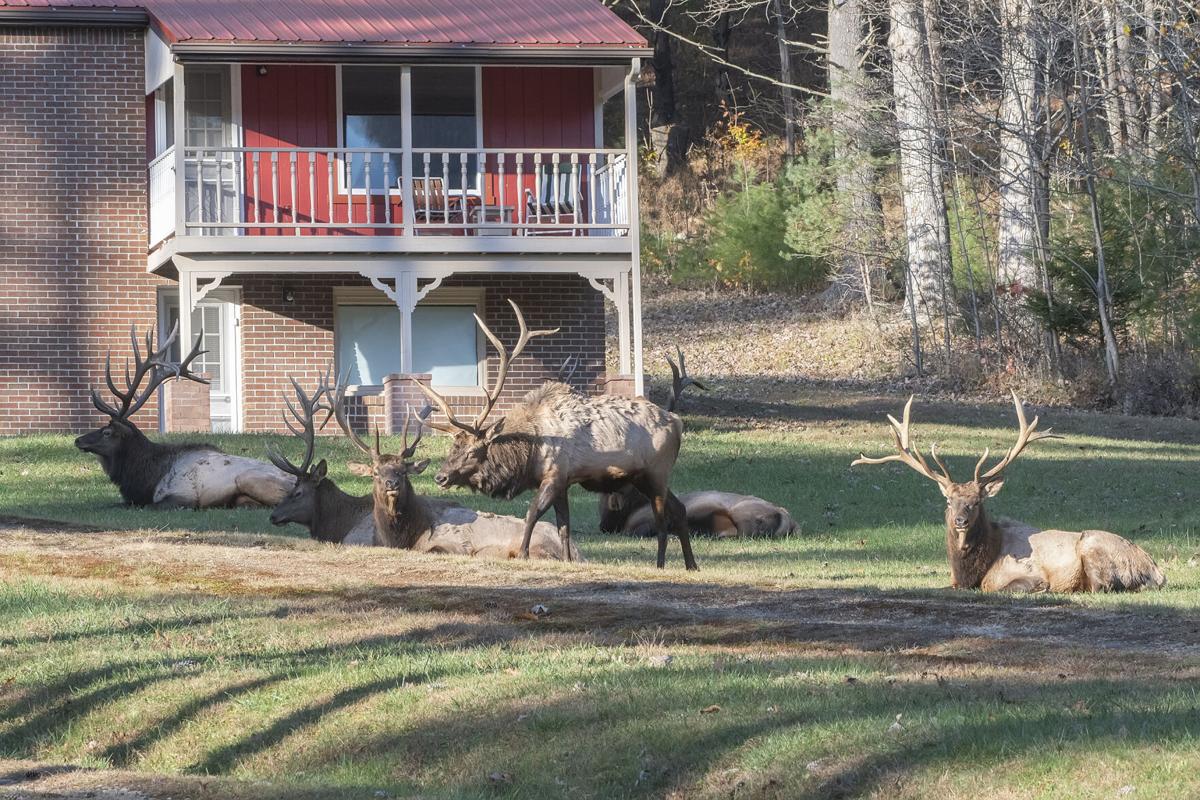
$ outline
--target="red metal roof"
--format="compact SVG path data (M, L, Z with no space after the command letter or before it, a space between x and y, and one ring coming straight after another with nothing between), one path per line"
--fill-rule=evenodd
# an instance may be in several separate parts
M0 0L0 9L144 9L157 29L171 42L335 43L385 45L475 45L528 47L587 47L646 48L646 40L598 0L370 0L263 0L255 3L242 0Z

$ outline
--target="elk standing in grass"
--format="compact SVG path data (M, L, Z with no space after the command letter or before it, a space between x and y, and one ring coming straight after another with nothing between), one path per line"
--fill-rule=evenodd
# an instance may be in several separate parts
M1021 401L1013 392L1019 426L1018 439L1001 461L986 471L982 471L989 454L986 449L976 465L972 481L965 483L953 482L934 445L930 453L940 472L935 472L911 441L909 428L912 397L905 406L901 423L888 415L898 453L876 459L861 455L852 465L900 462L937 483L947 501L946 520L947 549L954 588L980 588L984 591L1042 591L1065 592L1137 590L1164 586L1165 577L1152 558L1140 547L1113 533L1096 530L1077 532L1038 529L1017 521L989 518L982 507L985 499L995 496L1004 485L1004 472L1031 441L1053 437L1049 431L1037 432L1038 418L1027 424Z
M795 531L796 526L787 510L755 496L709 490L680 494L679 499L684 505L689 530L696 533L712 535L718 538L786 536ZM627 486L617 491L601 495L599 505L600 531L645 537L654 533L654 520L649 500L633 486ZM678 361L666 357L672 373L672 392L667 407L670 412L682 409L682 394L691 385L707 392L707 387L687 373L685 356L681 349L676 347Z
M310 397L294 379L290 378L297 398L295 404L285 395L284 399L293 420L284 415L285 425L306 445L301 465L295 465L277 450L269 451L268 456L275 466L296 477L295 487L273 509L270 520L273 525L295 523L306 527L313 538L323 542L369 546L375 543L374 501L372 496L353 496L341 490L327 475L327 462L323 459L313 466L316 431L326 423L334 412L329 397L332 389L329 372ZM315 419L323 413L325 418L318 424Z
M409 477L424 471L429 461L412 461L422 437L422 426L429 407L419 415L413 414L417 424L416 438L409 444L409 417L405 419L402 434L404 447L399 456L382 452L378 434L372 447L354 431L345 414L345 387L338 387L332 399L334 415L340 427L354 445L371 459L371 465L350 465L356 473L373 478L372 513L375 545L438 553L447 553L498 558L515 558L522 544L528 547L531 542L520 519L476 511L448 501L431 499L417 494ZM578 549L560 540L551 526L542 524L533 532L532 553L535 558L562 560L582 560Z
M147 354L143 360L135 329L130 328L135 370L125 369L126 391L118 390L111 374L111 358L106 356L105 377L108 388L120 403L118 407L105 402L95 388L90 391L93 405L111 419L105 426L75 439L77 449L96 455L109 478L118 488L125 504L135 506L211 508L251 505L275 505L292 487L292 478L270 465L254 459L227 454L208 444L163 444L150 441L132 421L132 417L165 381L172 378L208 383L188 368L201 353L199 336L191 352L178 364L169 363L168 354L177 334L177 327L155 351L152 330L144 337Z
M553 505L564 548L570 541L568 490L574 483L594 492L614 492L629 484L651 499L658 541L657 566L664 567L668 532L678 534L687 569L697 569L682 505L669 490L669 479L680 449L682 420L644 398L586 397L555 380L529 392L507 416L483 427L504 386L510 364L532 338L557 332L549 330L529 332L520 309L510 300L519 325L519 338L511 353L478 316L476 322L501 356L493 388L487 391L483 409L471 424L457 419L445 399L424 384L416 384L439 408L448 422L438 428L455 434L453 445L434 481L441 487L465 486L489 496L510 499L532 489L536 492L527 512L521 554L526 557L534 525Z

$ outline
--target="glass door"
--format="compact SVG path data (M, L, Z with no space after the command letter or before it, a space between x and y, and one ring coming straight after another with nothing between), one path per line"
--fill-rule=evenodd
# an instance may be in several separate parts
M187 66L184 73L185 101L185 145L190 148L215 148L209 151L188 151L186 168L186 220L214 223L240 223L239 200L238 161L235 154L214 149L236 146L236 138L232 110L231 72L227 66ZM238 229L215 227L188 231L205 235L234 235Z
M213 432L236 432L240 430L240 344L238 335L240 307L234 291L226 293L218 290L198 304L192 313L192 332L202 337L201 348L204 352L192 364L191 370L198 374L206 374L210 382L210 414ZM168 335L178 322L180 313L178 295L167 295L161 318L161 335ZM181 342L176 341L172 347L171 358L176 362L181 356Z

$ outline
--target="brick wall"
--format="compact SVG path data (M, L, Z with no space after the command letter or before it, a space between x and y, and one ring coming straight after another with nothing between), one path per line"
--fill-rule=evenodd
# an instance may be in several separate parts
M244 275L237 282L242 288L242 323L244 424L247 430L284 430L280 419L281 393L288 388L288 375L294 375L310 390L334 355L334 288L340 286L370 286L360 275L318 276ZM497 412L502 414L511 404L554 373L569 354L579 353L581 362L572 381L576 386L595 388L595 379L603 373L605 353L605 311L602 297L583 279L575 276L465 275L446 279L444 287L485 287L485 321L508 347L515 343L518 329L507 299L511 297L522 308L530 329L561 327L559 335L533 339L520 359L513 363ZM355 403L358 418L369 417L372 424L383 426L384 406L382 398L372 397ZM488 379L494 379L499 360L489 346ZM478 404L467 398L462 405L467 412ZM285 301L286 290L291 290L292 302Z
M146 203L145 118L142 31L130 28L0 28L0 203L0 409L0 434L37 430L82 430L101 420L86 396L89 385L102 385L104 352L111 347L116 358L127 354L129 324L154 325L156 279L146 274ZM144 428L155 428L158 405L151 399L136 418Z

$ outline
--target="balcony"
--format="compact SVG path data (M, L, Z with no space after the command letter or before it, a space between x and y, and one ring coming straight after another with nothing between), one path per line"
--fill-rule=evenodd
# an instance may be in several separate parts
M249 147L188 147L183 148L182 175L174 148L150 163L148 178L150 247L174 252L515 252L628 253L632 203L627 150L610 149L408 149Z

